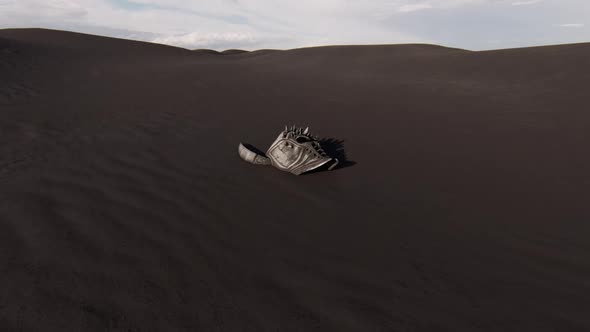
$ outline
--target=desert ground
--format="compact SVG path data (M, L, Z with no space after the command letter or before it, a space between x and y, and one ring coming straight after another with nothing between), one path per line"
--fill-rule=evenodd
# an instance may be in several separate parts
M141 42L44 29L0 29L0 331L590 331L590 43L477 52L424 44L314 47L288 50L231 51L191 50ZM239 142L247 142L265 151L285 125L308 126L323 139L327 151L342 160L339 169L300 176L243 162L236 153Z

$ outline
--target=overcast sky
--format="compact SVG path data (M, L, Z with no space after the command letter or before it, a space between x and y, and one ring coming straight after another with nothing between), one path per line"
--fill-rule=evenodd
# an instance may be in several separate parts
M578 42L590 42L590 0L315 0L78 0L0 0L0 28L25 27L43 27L163 43L193 49L197 48L228 49L292 48L321 45L358 44L430 43L476 50Z

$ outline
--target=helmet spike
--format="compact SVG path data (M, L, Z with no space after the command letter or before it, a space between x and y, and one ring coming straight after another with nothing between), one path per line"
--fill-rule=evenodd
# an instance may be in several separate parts
M307 135L309 132L309 127L306 127L306 128L303 133L303 134Z

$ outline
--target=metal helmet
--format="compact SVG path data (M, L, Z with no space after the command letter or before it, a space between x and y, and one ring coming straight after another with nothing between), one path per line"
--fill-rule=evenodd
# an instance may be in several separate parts
M317 137L312 135L309 130L309 127L304 129L293 126L283 130L269 148L265 156L253 151L255 148L249 148L241 142L238 150L240 157L246 161L254 164L271 165L281 170L289 172L298 175L322 168L330 170L334 168L338 163L338 159L329 157L322 148Z

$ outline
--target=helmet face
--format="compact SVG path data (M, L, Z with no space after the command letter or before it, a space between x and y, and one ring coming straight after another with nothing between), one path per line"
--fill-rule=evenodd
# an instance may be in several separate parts
M300 128L293 128L289 129L285 128L279 135L267 151L267 155L273 165L281 170L290 172L297 175L313 170L333 160L325 154L316 138L308 133L308 129L304 130Z
M299 158L303 156L302 152L304 148L299 144L288 139L283 139L278 142L275 148L269 151L268 156L269 154L279 167L286 169L295 164Z

